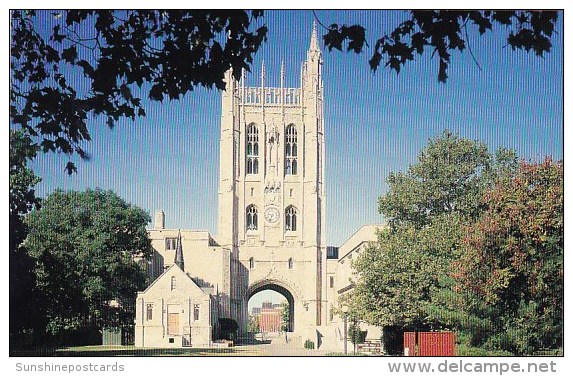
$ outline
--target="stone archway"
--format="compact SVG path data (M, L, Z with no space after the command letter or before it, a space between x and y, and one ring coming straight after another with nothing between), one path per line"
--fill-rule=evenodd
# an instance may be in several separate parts
M245 308L250 298L261 291L270 290L274 291L280 294L285 297L288 303L289 307L289 315L288 332L293 332L295 329L295 301L296 303L295 295L286 287L281 283L276 281L270 280L265 281L260 281L254 284L248 288L245 298Z

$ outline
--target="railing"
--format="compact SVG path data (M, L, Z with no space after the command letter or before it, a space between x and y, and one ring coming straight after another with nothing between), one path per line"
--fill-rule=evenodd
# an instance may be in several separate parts
M300 88L263 88L265 89L254 87L246 87L243 94L240 89L239 92L243 95L242 100L242 104L263 104L263 94L264 96L264 101L265 105L279 105L283 104L287 106L294 106L300 104ZM284 104L282 101L284 95Z

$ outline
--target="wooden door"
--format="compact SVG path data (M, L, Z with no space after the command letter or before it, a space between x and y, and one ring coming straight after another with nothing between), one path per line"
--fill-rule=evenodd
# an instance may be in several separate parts
M179 313L168 313L167 332L168 335L179 335Z

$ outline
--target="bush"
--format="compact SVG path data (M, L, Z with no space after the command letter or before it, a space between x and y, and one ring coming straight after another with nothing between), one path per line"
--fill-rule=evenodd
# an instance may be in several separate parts
M464 344L456 344L456 351L455 356L491 357L492 356L514 356L514 354L508 351L502 350L493 350L477 347L468 346Z
M304 348L307 349L314 349L315 347L315 346L314 342L309 339L307 339L304 344Z
M234 338L232 338L238 330L238 326L237 322L233 319L227 318L220 318L219 320L220 332L219 339L224 339L231 340Z
M363 343L366 341L367 333L367 331L361 331L358 325L351 325L348 331L349 340L354 344Z

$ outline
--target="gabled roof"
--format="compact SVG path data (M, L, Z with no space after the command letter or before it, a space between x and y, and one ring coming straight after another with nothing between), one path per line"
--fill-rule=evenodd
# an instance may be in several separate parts
M169 277L174 276L181 278L184 281L188 283L190 282L191 288L197 292L204 294L210 295L202 290L195 281L176 264L173 264L168 268L154 281L142 292L138 292L141 294L145 294L147 293L162 280ZM178 282L178 286L182 286L180 282Z

